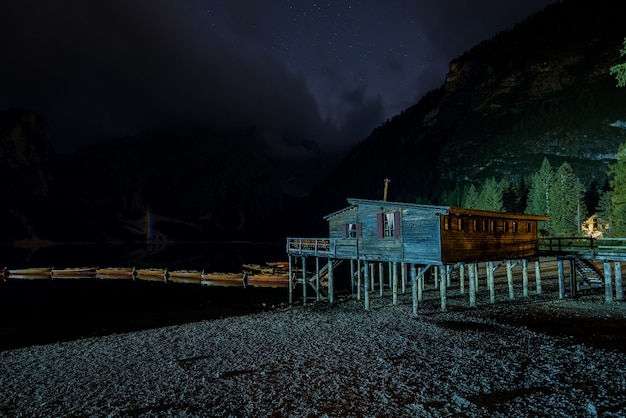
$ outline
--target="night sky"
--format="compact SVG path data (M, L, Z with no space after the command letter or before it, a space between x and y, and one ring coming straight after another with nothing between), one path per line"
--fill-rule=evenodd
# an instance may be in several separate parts
M555 0L306 1L300 0L59 0L11 0L0 2L0 54L0 108L23 107L35 110L49 123L51 139L57 152L64 153L104 138L135 134L151 127L174 126L180 129L202 125L226 128L256 125L268 141L280 144L286 154L297 155L299 150L286 145L285 137L317 141L326 151L344 151L368 135L373 128L418 101L426 92L442 85L450 61L475 45L550 4Z

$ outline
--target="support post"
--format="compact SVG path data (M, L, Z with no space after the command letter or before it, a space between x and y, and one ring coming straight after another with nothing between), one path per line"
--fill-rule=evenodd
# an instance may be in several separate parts
M306 256L302 256L302 282L303 288L302 292L303 296L303 306L307 306L307 283L306 262Z
M613 292L612 285L611 270L611 266L609 261L605 261L604 263L605 295L605 301L608 303L613 302Z
M424 276L425 272L422 267L418 267L418 272L417 293L418 302L422 302L423 300L423 288Z
M439 275L439 266L434 266L433 269L434 285L435 289L438 289Z
M535 273L536 291L537 295L538 295L542 294L541 277L540 261L539 259L535 261Z
M495 303L495 282L494 269L494 265L493 261L489 261L488 263L487 261L487 281L490 297L490 303L493 304Z
M473 263L468 265L468 270L469 276L468 280L469 284L469 306L471 307L475 307L476 305L476 284L475 277L476 271L474 267Z
M564 299L565 295L564 274L564 270L563 261L562 259L558 259L557 263L558 267L558 275L559 295L559 299Z
M319 301L320 299L320 290L319 292L320 276L319 257L315 257L316 263L316 279L315 284L316 296L316 300Z
M527 298L529 295L528 290L529 292L528 285L529 287L528 266L528 260L523 258L522 263L522 281L523 279L522 288L522 297Z
M289 286L288 295L289 295L288 302L290 306L292 305L293 301L293 273L292 260L292 256L290 255L288 256L289 268L289 279L288 288Z
M364 291L364 295L365 311L369 310L369 295L370 291L369 286L369 266L367 261L364 261L364 286L363 284Z
M391 289L393 286L393 264L392 262L388 262L388 272L389 288Z
M445 265L442 265L440 269L440 282L439 284L440 288L441 306L441 310L442 312L446 312L447 308L447 297L446 274L446 270L447 270Z
M402 294L406 294L407 273L406 263L402 262L401 265L401 288Z
M329 302L330 304L334 304L334 269L333 262L329 257L328 262L328 294Z
M362 273L361 260L357 260L357 300L360 301L361 299L361 279L362 279L361 275Z
M474 266L475 274L475 289L477 293L479 289L479 276L478 263L474 263L473 266Z
M355 291L355 279L354 281L355 271L354 261L352 258L350 261L350 277L351 291L351 295L354 295Z
M370 289L372 293L374 292L375 288L375 264L373 263L370 264Z
M381 262L378 263L379 269L379 285L380 289L379 290L379 295L382 297L384 294L384 264Z
M418 302L417 287L416 268L414 264L411 264L410 274L411 274L412 297L413 303L413 315L415 318L418 314Z
M576 287L576 276L575 261L574 259L570 259L569 274L570 296L575 299L577 290Z
M465 278L465 264L460 264L459 269L460 292L461 295L465 294L465 282L464 284Z
M614 263L615 271L615 291L616 295L615 299L618 301L622 301L624 297L623 284L622 275L621 262L617 261Z
M511 260L507 260L506 262L507 276L507 280L509 292L509 297L510 301L515 299L514 287L512 269L512 265Z
M392 304L397 306L398 302L398 269L397 262L393 262L392 283Z
M446 274L446 285L448 288L451 287L451 269L446 266L446 270L445 268Z

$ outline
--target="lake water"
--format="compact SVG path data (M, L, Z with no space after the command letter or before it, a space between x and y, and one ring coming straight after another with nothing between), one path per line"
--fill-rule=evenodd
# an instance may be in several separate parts
M86 278L82 279L29 280L9 279L0 282L0 349L4 349L170 325L188 322L250 313L288 303L288 288L243 287L238 282L228 286L203 286L196 284L121 279L111 280ZM88 244L56 245L33 249L8 246L0 247L0 265L10 268L39 267L114 267L159 268L232 272L240 271L243 263L263 264L269 261L287 260L284 244L236 243L187 243L165 244L134 243L117 245Z

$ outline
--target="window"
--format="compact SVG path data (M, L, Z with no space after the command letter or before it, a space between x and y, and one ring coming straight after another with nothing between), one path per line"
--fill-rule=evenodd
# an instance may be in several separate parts
M503 232L507 233L510 232L509 229L509 223L508 221L504 221L503 224Z
M443 217L443 222L444 230L449 230L449 217L445 216L447 217Z
M463 220L462 218L458 218L457 221L457 228L459 231L463 230Z
M515 221L513 221L512 224L512 231L513 233L517 233L518 231L518 223Z
M472 228L474 232L480 231L479 230L479 221L477 219L473 219L472 222Z
M493 220L489 220L489 232L495 232L495 221Z
M488 231L487 224L487 220L485 219L484 218L481 222L482 225L481 230L484 232Z
M350 223L342 225L342 238L361 238L361 224L359 223Z
M400 214L399 210L394 212L385 212L377 214L377 237L382 238L391 237L396 238L400 237L401 231Z
M527 224L527 228L526 232L528 233L532 232L532 225L529 221Z

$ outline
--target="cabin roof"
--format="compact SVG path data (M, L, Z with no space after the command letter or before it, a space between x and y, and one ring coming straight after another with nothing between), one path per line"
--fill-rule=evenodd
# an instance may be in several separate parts
M456 207L418 204L377 200L360 199L354 198L347 199L350 206L325 216L323 219L327 220L355 209L359 205L370 205L379 206L382 208L394 209L413 208L443 215L456 215L481 216L497 218L544 221L549 219L549 216L506 212L500 212Z

